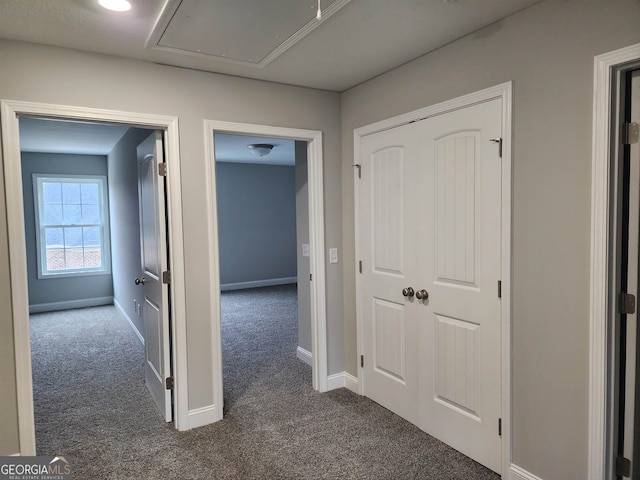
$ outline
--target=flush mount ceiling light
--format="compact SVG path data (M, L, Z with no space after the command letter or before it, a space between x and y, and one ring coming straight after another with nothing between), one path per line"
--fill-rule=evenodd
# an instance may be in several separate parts
M269 154L272 150L274 146L275 145L269 144L249 144L248 147L251 151L254 154L261 157Z
M99 5L106 9L114 11L121 12L127 11L131 9L131 5L129 1L125 0L98 0Z

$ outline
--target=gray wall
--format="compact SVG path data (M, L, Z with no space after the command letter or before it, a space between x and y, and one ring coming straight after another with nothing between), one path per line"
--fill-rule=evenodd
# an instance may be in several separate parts
M307 151L307 142L295 141L295 187L297 258L298 284L298 346L312 353L311 320L310 287L310 257L302 255L302 244L309 244L309 217Z
M587 478L589 326L590 198L594 56L640 42L640 4L635 0L548 0L343 93L342 101L344 299L346 367L350 373L356 374L356 334L354 297L353 130L358 127L513 79L514 92L513 181L513 268L512 272L513 348L513 462L544 480L583 480Z
M140 276L141 270L141 257L139 227L138 194L137 146L154 131L130 128L127 132L108 155L109 197L110 203L112 259L113 290L114 302L120 307L133 323L140 334L144 337L144 325L134 306L134 300L139 304L142 300L141 289L134 284L134 279Z
M318 130L323 132L325 214L327 219L325 241L327 248L339 246L342 240L341 205L340 95L334 93L214 74L53 47L0 40L0 97L6 99L175 116L179 118L185 260L186 318L176 319L186 324L189 410L211 405L213 386L210 368L213 354L211 347L211 292L220 286L210 284L209 277L207 210L204 194L206 188L203 120L208 119ZM0 413L0 454L15 454L19 449L15 433L16 415L14 354L11 341L12 321L9 276L3 275L0 280L0 343L4 348L0 349L0 383L4 385ZM343 326L342 273L340 266L327 263L328 370L330 374L343 371ZM9 261L4 186L0 186L0 271L9 271Z
M296 229L295 186L294 167L285 166L233 163L217 161L216 168L219 249L220 263L220 282L223 287L232 284L296 277Z
M73 302L83 300L109 298L109 304L113 294L111 274L82 275L83 276L38 279L37 260L36 231L32 174L36 173L45 174L96 175L107 175L107 160L105 156L93 155L59 154L22 152L22 175L27 261L29 300L30 307L41 307L40 312L49 309L59 309L57 305L47 305L62 302ZM105 304L105 300L96 304Z

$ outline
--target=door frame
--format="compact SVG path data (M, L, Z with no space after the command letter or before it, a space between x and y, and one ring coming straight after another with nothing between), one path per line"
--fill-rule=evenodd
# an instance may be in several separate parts
M313 279L311 283L312 382L313 389L325 393L328 389L327 341L326 322L326 297L324 219L324 198L322 131L210 120L204 120L206 170L206 190L209 215L209 256L210 260L209 279L212 286L212 300L211 304L213 364L212 369L214 402L217 411L216 420L223 419L223 396L221 330L220 289L217 201L216 188L215 147L215 133L225 133L264 137L282 138L308 142L307 151L309 203L310 270Z
M170 173L167 177L167 207L168 223L167 234L170 240L169 262L172 268L172 286L170 293L172 308L170 323L173 346L171 359L174 377L174 388L175 428L186 431L189 427L188 411L186 317L184 268L184 257L178 119L174 117L140 113L1 99L0 104L2 136L2 161L4 172L8 234L12 313L15 353L16 381L20 455L36 455L31 357L25 237L19 128L19 116L25 115L67 120L105 122L164 131L166 159Z
M590 280L589 386L588 469L590 479L605 479L612 466L611 438L612 432L611 418L613 403L611 388L612 382L611 357L613 349L610 327L610 322L615 314L615 304L612 300L615 261L612 257L614 246L611 241L610 233L615 221L611 214L612 174L616 159L616 141L615 136L617 119L613 117L620 101L615 80L621 72L640 60L640 43L596 56L594 60L593 132L592 145L591 241Z
M512 82L507 82L502 84L377 122L354 130L354 157L356 164L360 157L360 144L362 137L479 103L495 99L502 99L502 168L501 189L502 193L501 232L501 265L500 269L502 285L501 298L501 366L502 434L502 478L509 478L511 466L511 351L512 347L511 334L511 253L512 231L511 227L512 181L511 175L512 163ZM357 354L359 359L363 352L363 345L362 286L357 261L355 266L356 290ZM359 230L360 220L358 199L360 195L358 176L354 174L354 210L356 259L360 258L360 234ZM364 390L363 368L358 366L358 393L362 394Z

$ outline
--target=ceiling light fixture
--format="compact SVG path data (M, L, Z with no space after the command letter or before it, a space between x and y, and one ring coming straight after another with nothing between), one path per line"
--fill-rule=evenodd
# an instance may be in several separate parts
M317 14L316 16L317 20L321 20L322 16L321 7L321 0L318 0L318 5Z
M254 154L261 157L269 154L272 150L274 146L275 145L269 144L249 144L248 147L251 151Z
M131 9L131 5L129 1L125 0L98 0L99 5L106 9L114 11L121 12L127 11Z

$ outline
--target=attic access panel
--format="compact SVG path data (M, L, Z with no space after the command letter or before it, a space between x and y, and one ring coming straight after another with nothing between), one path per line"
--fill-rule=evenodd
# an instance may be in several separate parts
M322 0L322 20L316 20L317 0L169 0L158 21L150 38L148 45L152 47L179 53L204 57L258 67L264 67L311 32L331 15L347 4L351 0Z

